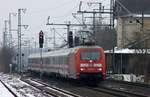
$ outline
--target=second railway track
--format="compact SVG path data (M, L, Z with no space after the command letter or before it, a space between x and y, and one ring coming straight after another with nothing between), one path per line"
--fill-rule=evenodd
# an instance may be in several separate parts
M105 93L118 97L150 97L148 96L143 94L137 93L126 91L125 91L114 89L103 87L99 87L95 88L87 87L87 88L92 90L95 91Z
M82 96L69 92L64 90L53 86L47 84L43 82L36 80L31 79L33 80L30 79L20 79L23 81L29 84L34 87L35 87L40 90L46 93L47 94L52 96L53 97L80 97Z
M131 82L133 83L129 82L119 81L109 80L107 80L103 82L99 85L99 88L103 88L101 87L108 89L106 90L112 89L110 90L115 90L121 93L123 93L123 92L129 95L132 95L138 97L150 97L150 92L149 94L150 89L149 85L136 83Z

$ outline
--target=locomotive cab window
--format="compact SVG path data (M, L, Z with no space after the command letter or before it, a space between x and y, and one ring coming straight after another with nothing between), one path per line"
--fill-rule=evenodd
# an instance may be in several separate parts
M81 60L99 60L100 58L100 52L96 51L86 51L88 52L85 51L83 52L81 52L80 57Z

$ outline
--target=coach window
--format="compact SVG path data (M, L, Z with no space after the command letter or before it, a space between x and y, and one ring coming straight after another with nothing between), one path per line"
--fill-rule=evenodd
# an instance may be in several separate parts
M63 64L63 57L61 55L59 58L59 63L60 65Z
M33 59L30 59L30 62L33 63Z
M56 64L56 57L54 57L54 64Z
M56 57L55 64L58 64L58 57Z
M64 65L64 58L65 57L61 56L61 61L60 59L62 65L63 63Z
M32 59L29 59L28 62L31 63L32 63Z
M47 59L47 64L51 63L50 62L50 59L48 57Z
M41 58L37 58L36 62L37 60L37 63L41 63Z
M34 63L34 59L32 59L32 63Z
M38 64L36 63L38 63L38 59L36 59L38 58L34 59L34 63Z
M34 59L32 59L32 63L34 63Z
M59 64L59 57L57 55L56 60L56 64Z
M64 64L67 64L67 56L65 56L64 59Z
M50 64L51 60L50 61L50 57L48 58L49 62L48 64Z
M37 64L39 63L39 61L37 57L35 60L34 58L34 63Z
M38 59L36 59L38 58L34 59L34 63L38 64L36 63L38 63Z
M36 63L36 59L33 59L33 63L35 64Z
M45 58L42 59L43 63L44 65L45 63Z
M50 59L50 64L53 64L53 60L51 56Z
M63 59L63 64L66 64L66 56L64 56Z
M51 63L54 64L54 60L52 56L51 61Z
M53 63L52 61L53 61L51 57L50 58L50 64L54 64Z
M47 58L44 58L44 64L47 64Z
M58 56L57 59L57 64L60 64L60 56Z
M64 56L64 64L66 64L66 58L68 57Z
M53 64L55 64L55 57L53 57Z
M49 64L49 58L46 58L46 64Z
M47 58L44 58L44 64L48 64L46 62Z
M65 57L61 56L61 64L64 64L64 58Z
M55 57L54 64L57 64L57 57Z
M57 64L57 57L55 57L55 64Z
M60 56L58 56L57 59L57 64L60 64Z
M30 59L28 59L28 63L30 63Z
M32 60L35 65L36 60L34 59Z
M38 64L38 58L36 58L35 61L36 64Z
M49 64L51 64L51 58L49 56Z
M46 64L46 58L43 58L43 63Z
M58 60L57 64L58 63L59 65L61 63L60 60L61 62L61 57L59 55Z
M63 64L65 64L65 62L66 56L63 56Z

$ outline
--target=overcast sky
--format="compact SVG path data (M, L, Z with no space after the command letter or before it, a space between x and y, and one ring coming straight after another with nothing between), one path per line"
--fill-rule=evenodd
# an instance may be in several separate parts
M27 9L24 15L23 11L22 14L22 24L26 24L30 26L29 27L27 30L23 30L22 32L24 35L24 37L28 37L29 38L33 37L34 38L38 37L38 32L41 30L47 31L49 35L51 34L49 30L50 26L46 26L47 21L47 17L50 16L50 22L57 23L65 23L65 21L71 21L75 22L75 20L72 16L72 12L73 13L77 12L79 7L79 2L82 0L0 0L0 35L1 39L0 41L2 41L2 33L4 30L4 20L8 20L8 14L11 13L17 13L19 8L25 8ZM12 17L12 27L13 29L17 29L17 17L13 16ZM99 1L107 5L107 3L105 3L109 0L83 0L84 2L91 1L95 2ZM13 37L16 37L16 32L13 32Z

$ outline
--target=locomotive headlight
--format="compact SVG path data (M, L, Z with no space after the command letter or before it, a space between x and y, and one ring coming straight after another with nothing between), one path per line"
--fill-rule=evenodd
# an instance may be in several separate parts
M100 71L102 71L102 68L97 69Z
M81 68L79 69L82 71L85 69Z
M94 67L102 67L102 64L94 64Z

